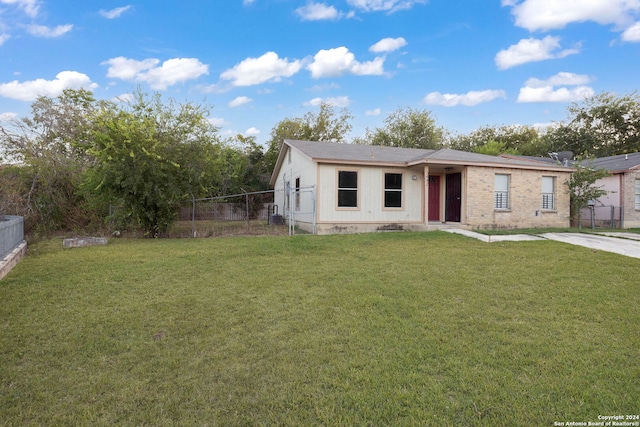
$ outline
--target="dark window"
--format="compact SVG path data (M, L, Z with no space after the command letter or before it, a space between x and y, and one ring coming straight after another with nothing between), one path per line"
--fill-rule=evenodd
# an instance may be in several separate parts
M385 183L384 206L388 208L402 208L402 174L394 173L385 173Z
M298 176L295 180L295 208L296 210L300 210L300 179Z
M338 207L357 207L358 199L358 173L354 171L338 171Z

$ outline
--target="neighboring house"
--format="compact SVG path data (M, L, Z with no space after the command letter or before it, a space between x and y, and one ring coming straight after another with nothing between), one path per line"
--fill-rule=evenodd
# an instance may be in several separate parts
M581 162L583 167L590 167L607 170L611 174L596 181L594 185L605 190L607 194L594 201L591 207L583 209L582 214L583 223L591 222L592 216L595 225L605 227L640 228L640 153L631 153L594 159ZM511 159L539 161L547 164L559 162L557 158L542 158L521 156L503 155L502 157ZM567 164L575 166L575 162L571 160Z
M297 226L305 230L322 234L363 232L382 230L429 230L449 226L474 229L548 227L567 227L569 223L569 197L566 182L573 169L557 165L525 160L510 159L447 149L433 150L320 142L285 140L278 157L271 179L271 184L276 191L275 204L287 219L293 218ZM307 197L303 197L303 191L309 192L309 188L314 189Z
M640 153L631 153L595 159L592 163L593 167L607 170L611 175L598 180L596 184L608 192L607 195L603 196L596 201L596 220L602 220L606 221L608 213L606 209L598 209L598 206L607 206L620 207L621 228L640 228Z

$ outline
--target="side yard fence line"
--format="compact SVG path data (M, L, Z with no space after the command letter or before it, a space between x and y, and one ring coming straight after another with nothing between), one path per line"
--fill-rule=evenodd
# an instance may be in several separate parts
M288 235L316 233L316 211L315 186L282 188L271 190L239 193L213 197L185 199L177 207L177 219L167 233L165 237L184 238L209 237L239 235ZM120 206L110 205L108 218L111 229L118 230L119 224L126 228L126 215Z
M592 229L599 228L622 228L624 220L624 209L620 206L613 206L607 205L597 206L593 205L582 209L580 213L581 215L581 220L579 225L582 227L587 227Z

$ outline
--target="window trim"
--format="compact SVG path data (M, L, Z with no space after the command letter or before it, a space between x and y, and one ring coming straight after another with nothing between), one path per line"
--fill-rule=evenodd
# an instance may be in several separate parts
M493 197L494 201L494 210L501 211L507 211L511 210L510 198L511 176L510 174L499 173L495 173L494 180L494 193ZM504 176L507 180L506 191L497 189L497 180L498 176ZM498 200L502 201L504 195L506 195L506 202L503 207L501 202L499 207ZM500 197L498 196L500 193Z
M299 176L295 178L294 183L295 183L294 192L295 196L294 197L294 208L296 211L300 211L301 207L301 200L300 190L301 186L300 184L301 180L300 176Z
M556 191L556 176L542 176L542 180L541 195L542 199L541 202L542 203L541 208L544 211L556 211L556 199L555 195ZM545 178L551 180L552 189L551 193L545 191ZM551 206L545 207L546 197L544 196L551 197Z
M640 210L640 178L636 178L634 182L635 186L634 194L635 198L634 205L636 210Z
M405 175L402 171L392 170L382 170L382 210L401 211L405 210ZM386 178L387 174L400 175L401 179L401 189L386 189ZM386 195L387 191L400 192L400 206L386 206Z
M361 170L356 168L336 168L335 177L336 181L335 182L336 193L335 200L335 205L337 210L342 210L359 211L361 206L360 197L361 191L360 187L361 179ZM340 188L340 172L353 172L357 174L356 176L357 182L355 189L351 188ZM340 206L340 196L339 198L340 191L356 191L356 206Z

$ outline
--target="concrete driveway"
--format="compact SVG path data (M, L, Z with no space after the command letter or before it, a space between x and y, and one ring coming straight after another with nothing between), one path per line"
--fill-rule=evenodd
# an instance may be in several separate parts
M540 236L550 240L558 241L571 244L583 246L588 248L610 252L636 258L640 258L640 241L626 238L612 237L603 235L599 235L578 233L545 233Z
M544 233L537 236L527 235L486 235L467 230L455 229L446 229L442 231L460 234L490 243L495 242L512 241L540 240L544 239L557 241L575 245L583 246L588 248L610 252L636 258L640 258L640 235L631 233L618 232L620 233L602 233L602 235L578 233Z

